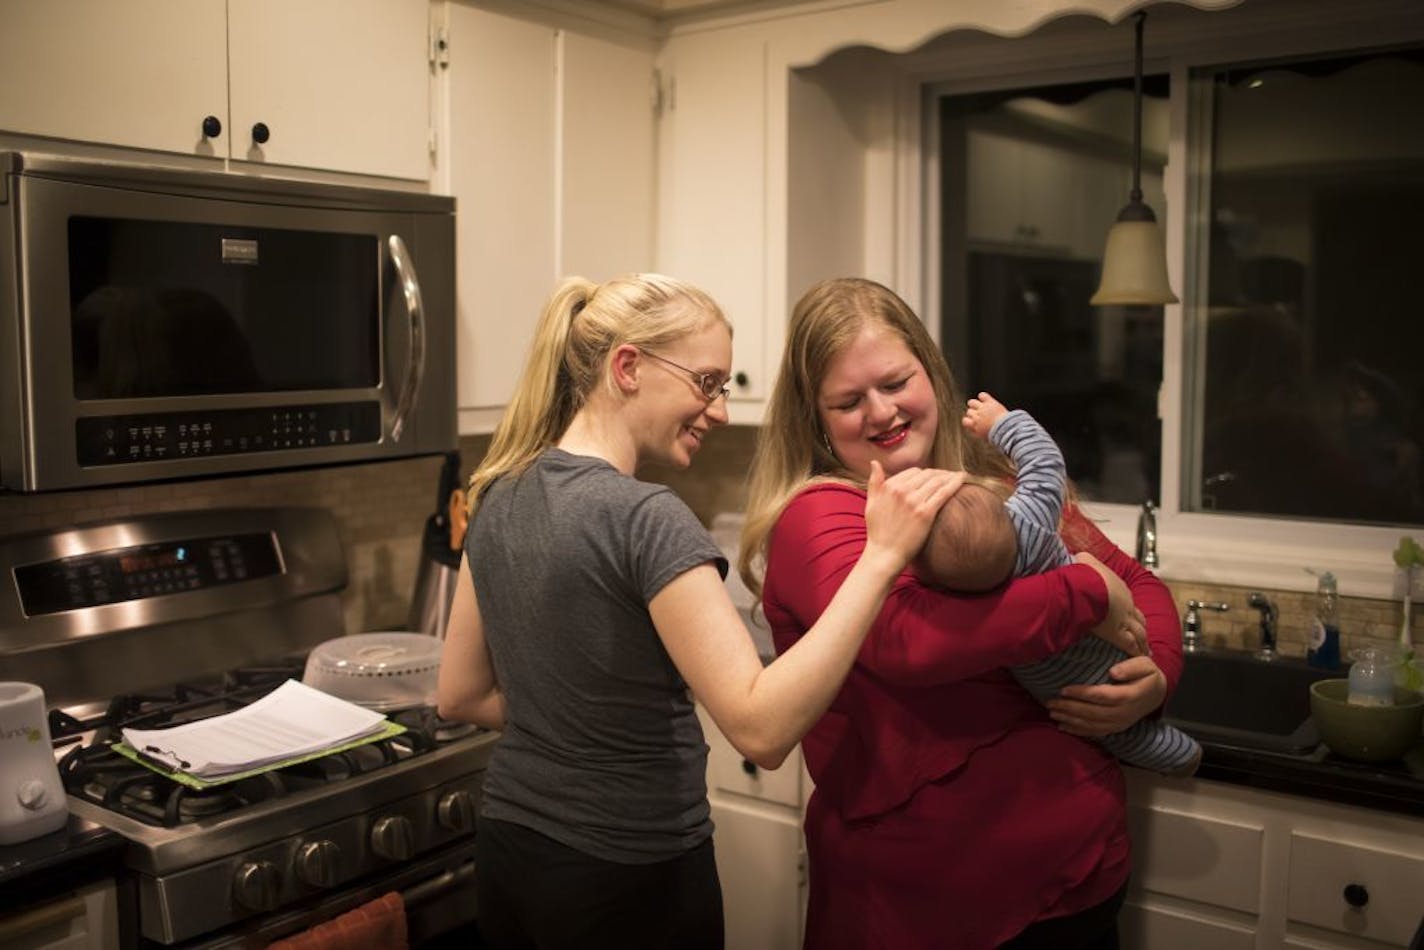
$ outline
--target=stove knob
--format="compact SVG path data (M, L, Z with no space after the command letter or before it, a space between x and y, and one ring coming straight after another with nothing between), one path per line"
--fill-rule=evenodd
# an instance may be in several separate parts
M456 790L443 795L438 802L437 811L437 818L441 826L451 831L464 833L474 829L476 812L474 796L471 792L464 790Z
M234 897L242 907L255 911L264 911L274 909L278 904L280 880L276 866L267 860L242 863L234 879Z
M376 821L371 831L371 845L374 852L379 856L388 860L402 861L407 860L414 855L414 843L413 826L408 818L401 816L387 816Z
M337 844L329 840L320 840L307 843L300 847L296 857L295 866L297 875L302 882L313 887L330 887L336 884L339 877L341 850Z

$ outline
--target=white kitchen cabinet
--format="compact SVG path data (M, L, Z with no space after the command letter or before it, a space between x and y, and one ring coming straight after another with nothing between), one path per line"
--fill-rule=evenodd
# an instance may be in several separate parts
M489 432L497 423L522 370L539 315L560 277L573 274L600 281L625 273L653 269L654 173L653 57L651 46L577 33L548 24L454 3L444 6L450 58L445 80L447 190L457 201L458 401L461 433Z
M658 269L702 287L719 303L734 326L731 408L733 422L760 422L760 401L768 395L775 367L767 364L764 336L768 331L766 240L763 228L766 211L765 44L758 37L712 31L671 37L658 60L664 83L664 109L659 126ZM784 315L778 314L773 328L779 334Z
M228 0L229 124L226 135L232 159L421 180L430 178L429 0ZM266 143L255 142L253 129L264 124L270 133Z
M125 0L52 0L6 4L5 29L0 32L0 87L12 92L0 98L0 130L11 133L223 159L415 179L429 178L428 0ZM267 126L268 140L259 146L251 137L258 122ZM204 134L208 118L221 125L221 132Z
M1208 946L1260 950L1281 947L1403 947L1424 920L1424 819L1199 779L1168 779L1127 768L1134 870L1121 920L1123 946L1170 950Z
M1424 920L1424 847L1417 840L1411 850L1407 840L1388 850L1348 843L1298 832L1291 835L1288 881L1287 919L1354 936L1364 937L1398 945L1406 944Z
M457 393L461 432L490 431L514 390L542 305L552 291L557 274L556 215L555 32L552 28L460 4L448 4L450 59L447 77L449 191L457 200Z
M802 820L803 790L809 787L803 774L799 746L777 770L766 771L743 759L720 732L704 709L697 709L709 747L707 782L714 826L714 845L723 895L727 946L745 950L796 950L800 947L805 902L806 872Z

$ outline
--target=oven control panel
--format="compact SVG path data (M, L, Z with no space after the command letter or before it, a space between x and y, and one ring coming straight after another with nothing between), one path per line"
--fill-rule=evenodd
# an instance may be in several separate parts
M95 466L379 442L381 434L380 406L374 401L284 407L84 417L76 421L76 448L79 465Z
M24 613L32 616L199 590L279 574L284 570L275 537L269 532L193 538L113 549L15 567L14 574Z

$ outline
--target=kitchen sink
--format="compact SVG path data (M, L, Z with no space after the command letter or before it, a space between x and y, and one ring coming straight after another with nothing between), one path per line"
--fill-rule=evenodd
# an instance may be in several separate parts
M1265 662L1246 652L1205 650L1184 653L1184 669L1177 688L1167 705L1163 717L1200 740L1283 753L1303 753L1313 751L1321 741L1311 716L1309 686L1315 680L1345 676L1343 671L1328 671L1309 666L1301 659L1280 657Z

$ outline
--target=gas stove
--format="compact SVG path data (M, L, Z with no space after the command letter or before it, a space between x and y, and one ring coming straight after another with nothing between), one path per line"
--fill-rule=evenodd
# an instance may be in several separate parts
M0 596L0 678L39 682L51 702L49 725L70 811L126 838L123 925L132 946L260 946L392 889L405 893L413 915L422 901L444 905L441 919L472 916L473 837L483 772L498 734L440 720L431 706L418 706L389 713L406 731L375 742L200 790L185 786L112 750L123 728L161 728L232 712L302 674L307 649L342 632L339 596L346 574L333 521L314 509L264 509L154 517L0 542L0 563L17 581ZM164 579L165 564L178 580Z

